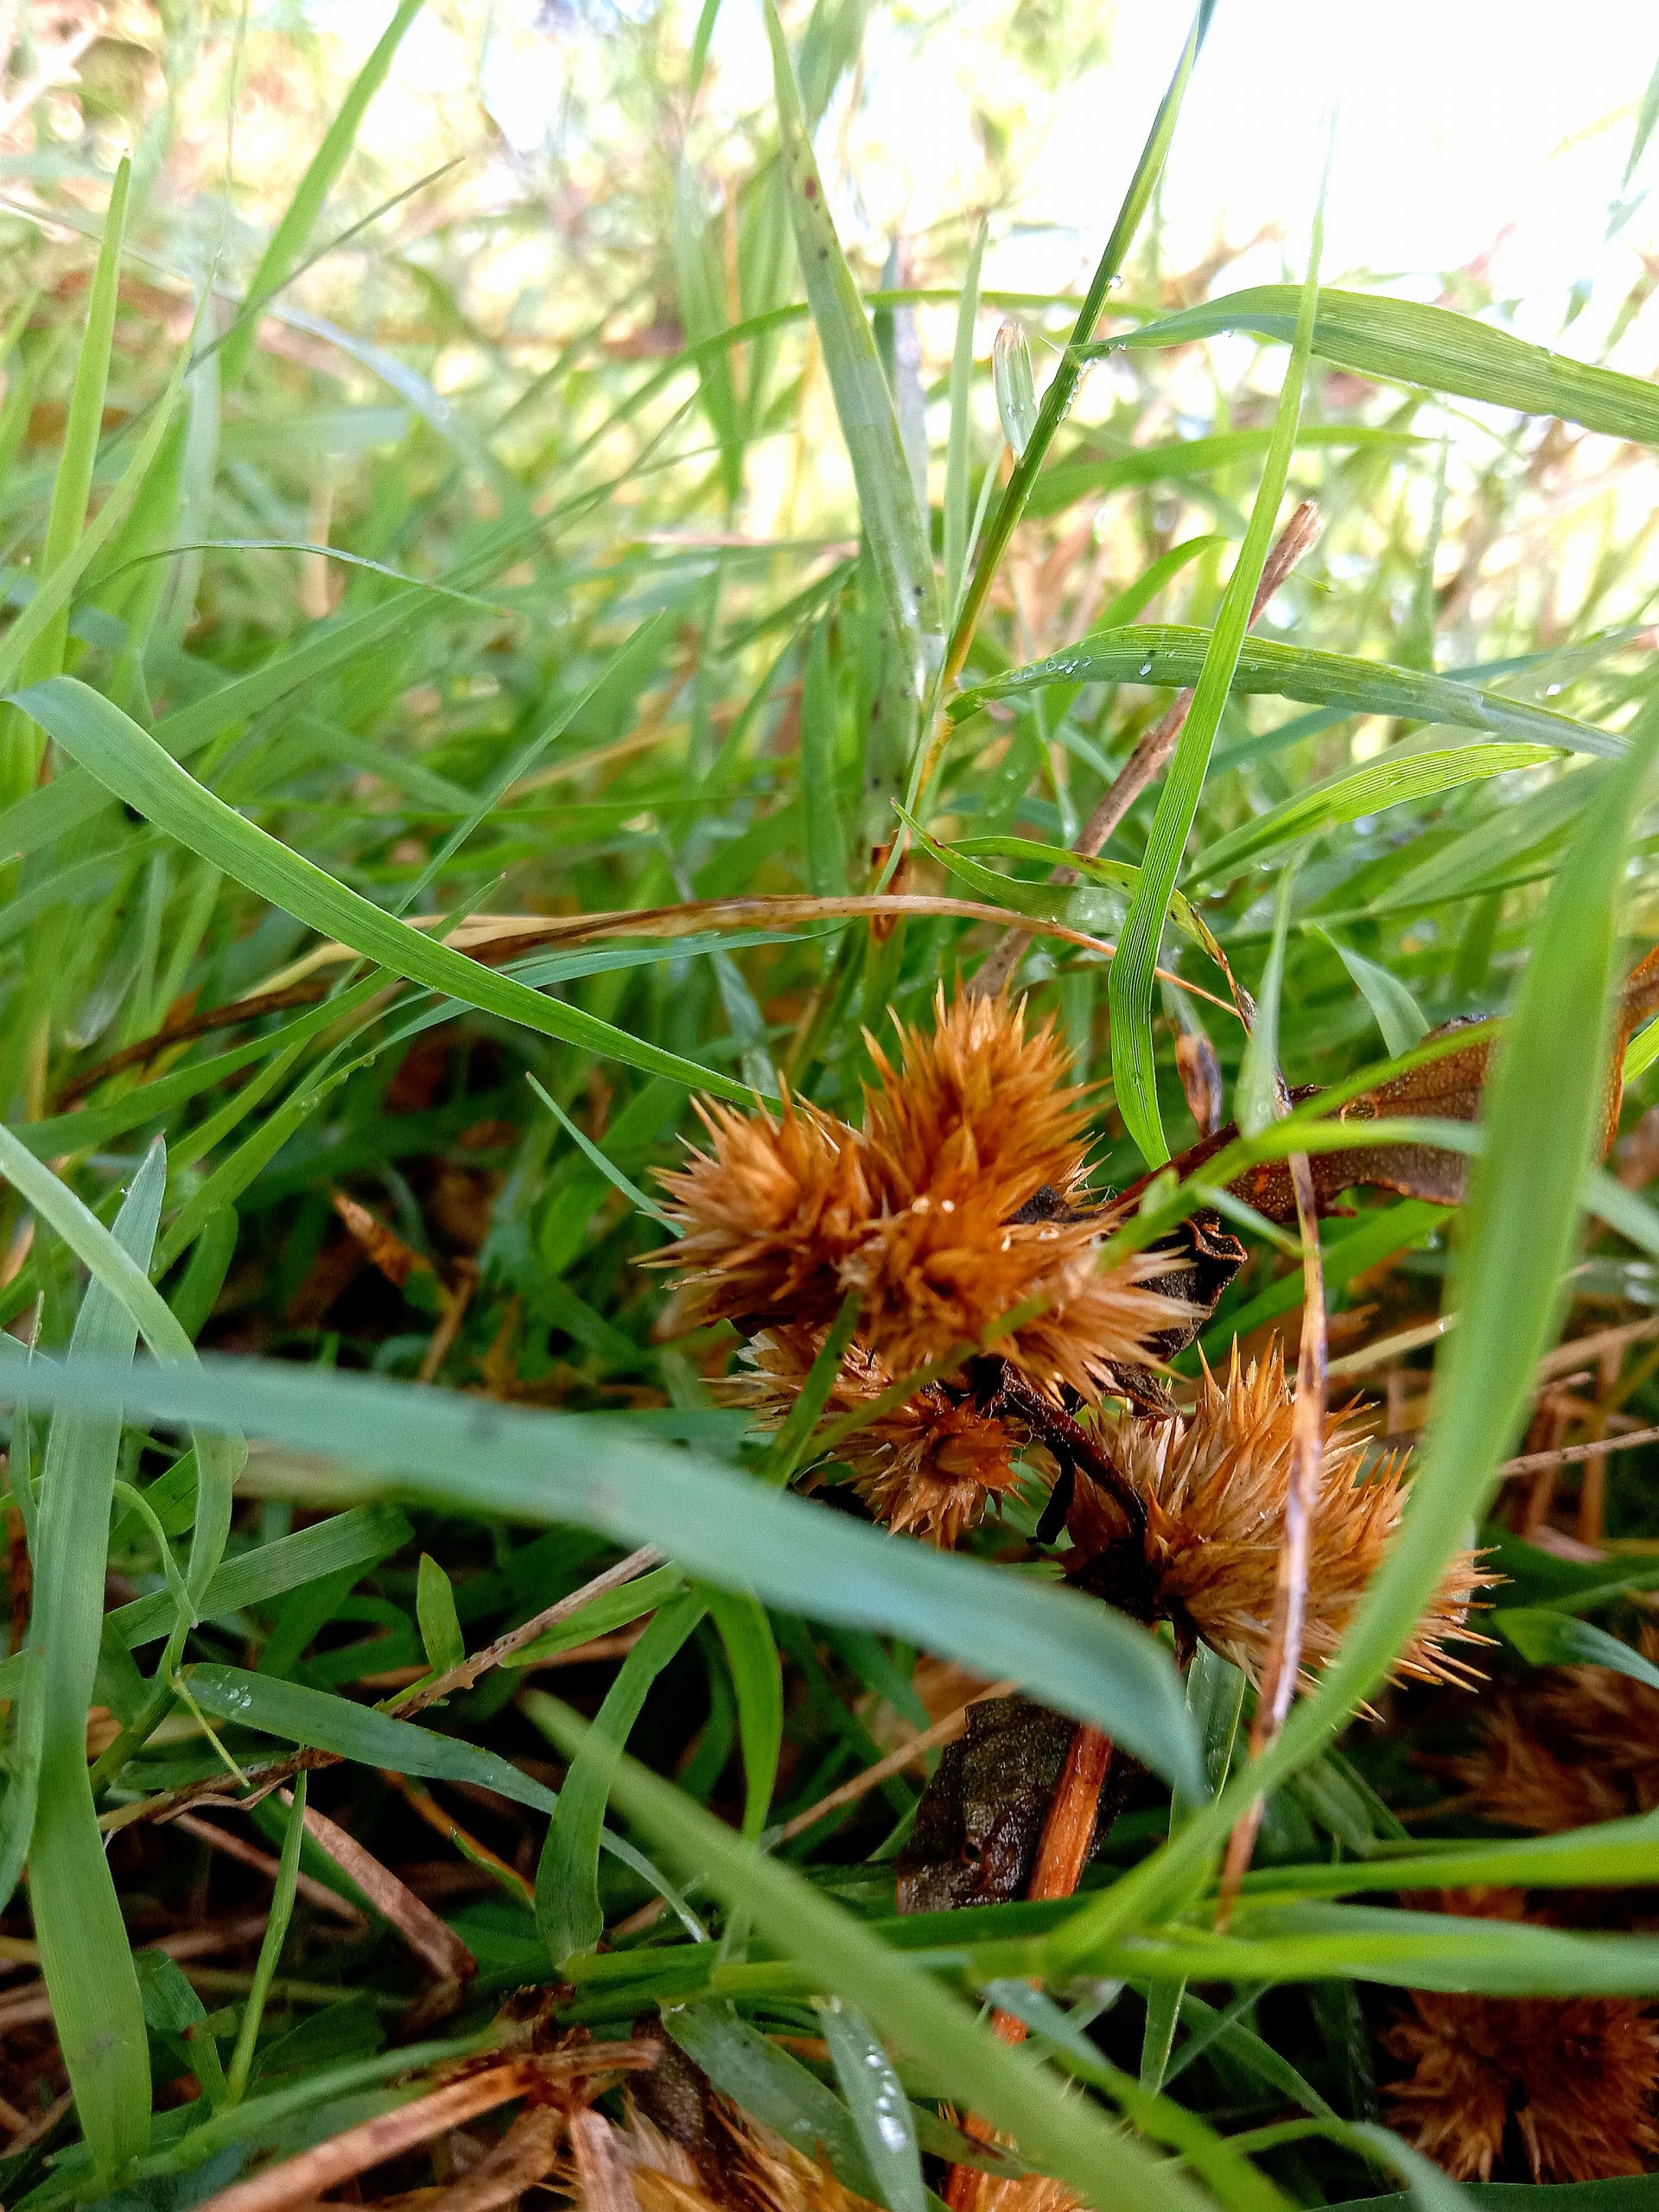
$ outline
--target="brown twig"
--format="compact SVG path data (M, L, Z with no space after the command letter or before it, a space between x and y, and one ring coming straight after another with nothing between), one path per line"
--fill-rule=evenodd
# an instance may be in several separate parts
M1084 859L1096 856L1141 795L1167 760L1184 728L1195 694L1189 689L1181 692L1157 723L1140 740L1075 839L1073 849ZM1249 620L1252 626L1313 541L1319 523L1315 502L1304 501L1292 514L1270 550L1255 593ZM967 987L972 996L994 996L1004 988L1023 950L1020 936L1011 923ZM1058 866L1049 879L1056 886L1073 885L1079 880L1076 869Z
M1300 1675L1308 1586L1309 1529L1321 1478L1327 1392L1327 1335L1322 1262L1313 1181L1306 1154L1289 1157L1302 1245L1304 1291L1282 1543L1276 1579L1272 1637L1250 1731L1249 1751L1253 1763L1263 1755L1284 1724ZM1217 1924L1226 1926L1259 1834L1264 1803L1258 1795L1240 1818L1230 1839L1219 1889Z
M1521 1455L1504 1462L1497 1471L1504 1477L1529 1474L1536 1471L1592 1460L1611 1452L1659 1441L1659 1427L1650 1427L1621 1433L1612 1433L1599 1440Z
M418 1959L425 1963L439 1981L461 1984L477 1974L477 1961L470 1950L439 1916L347 1831L308 1804L303 1813L306 1832L320 1849L345 1873ZM292 1804L291 1792L279 1792L283 1802Z
M176 1815L174 1826L274 1883L279 1872L279 1860L238 1837L198 1816L188 1813ZM316 1907L361 1930L367 1925L357 1907L315 1878L301 1872L296 1878L298 1893Z
M515 2099L577 2076L649 2064L655 2058L655 2046L642 2044L589 2045L549 2056L520 2057L465 2076L387 2113L379 2114L210 2196L201 2212L283 2212L310 2202L356 2176Z
M385 1709L405 1719L454 1692L470 1689L484 1674L595 1599L663 1563L664 1554L654 1547L645 1547L632 1553L576 1590L448 1670L389 1701ZM222 1796L222 1777L214 1776L101 1815L99 1826L108 1834L139 1820L168 1818L201 1799L244 1808L297 1774L340 1763L340 1754L307 1748L249 1771L250 1795L237 1800Z

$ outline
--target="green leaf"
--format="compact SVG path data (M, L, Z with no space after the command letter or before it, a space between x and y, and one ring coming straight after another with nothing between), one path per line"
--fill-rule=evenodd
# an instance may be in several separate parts
M126 804L263 898L397 975L532 1030L747 1105L753 1095L741 1085L494 971L380 910L253 824L200 785L152 737L109 702L72 678L58 677L18 696L18 702L62 747Z
M1492 743L1383 758L1325 779L1217 841L1202 852L1188 879L1191 883L1222 883L1245 864L1253 864L1287 844L1302 843L1330 830L1391 808L1560 757L1552 750L1536 746Z
M997 330L993 347L993 385L1004 437L1016 461L1024 455L1036 426L1038 413L1029 346L1023 330L1019 324L1007 321Z
M1621 440L1659 444L1659 391L1645 380L1558 354L1443 307L1331 289L1321 296L1311 343L1318 356L1368 376L1411 385L1530 414L1555 416ZM1112 344L1140 348L1182 344L1223 331L1248 331L1266 338L1290 341L1296 333L1301 289L1294 285L1268 285L1235 293L1147 325Z
M1318 267L1324 217L1316 218L1294 348L1280 400L1273 440L1249 520L1196 683L1192 703L1164 782L1135 895L1109 974L1110 1039L1116 1100L1127 1128L1151 1166L1160 1166L1169 1157L1158 1103L1151 1029L1154 974L1171 897L1194 819L1223 707L1230 690L1283 493L1299 419L1318 296Z
M1559 714L1464 682L1352 656L1315 651L1249 634L1243 642L1232 675L1231 691L1293 698L1351 715L1374 714L1474 729L1487 736L1615 760L1624 751L1625 739ZM1170 688L1192 688L1204 670L1212 633L1185 626L1150 625L1092 632L1072 648L960 693L949 705L952 720L963 720L995 699L1014 697L1058 683L1142 682ZM1206 875L1215 863L1208 852L1199 857ZM1386 760L1376 765L1381 772L1396 765Z
M1163 2212L1204 2212L1205 2195L1090 2104L1067 2094L1055 2076L1026 2049L1003 2044L966 2002L887 1945L785 1863L766 1857L677 1791L625 1756L618 1764L612 1795L632 1820L736 1908L747 1911L772 1941L807 1965L823 1989L857 2006L883 2038L925 2056L944 2092L1010 2135L1022 2153L1077 2190L1099 2212L1114 2212L1122 2203L1156 2202ZM588 1731L574 1714L559 1707L558 1732L574 1752Z
M1543 1667L1592 1666L1614 1671L1654 1688L1659 1688L1659 1668L1629 1644L1573 1615L1545 1608L1500 1607L1491 1615L1491 1624L1529 1664Z
M47 1222L130 1316L152 1352L160 1358L191 1365L198 1360L194 1347L142 1266L52 1171L27 1151L11 1131L0 1124L0 1171L41 1219ZM196 1436L198 1480L194 1526L187 1580L193 1600L199 1602L221 1559L229 1526L232 1485L245 1455L238 1433L229 1425L220 1433Z
M339 1758L412 1776L475 1784L533 1809L550 1813L556 1802L555 1794L495 1753L324 1691L233 1668L201 1664L185 1669L182 1678L198 1707L208 1718L333 1753Z
M1268 954L1257 995L1255 1016L1246 1040L1236 1089L1236 1115L1240 1132L1247 1137L1257 1135L1276 1119L1280 1106L1278 1033L1281 998L1290 904L1298 864L1294 859L1280 878Z
M925 2212L926 2196L911 2107L887 2052L861 2013L835 1999L817 2008L832 2063L880 2200L893 2212Z
M308 1777L302 1770L295 1778L268 1919L226 2079L229 2099L236 2102L245 2094L252 2066L262 2019L290 1921L296 1894L302 1844L304 1839Z
M687 1592L658 1612L625 1660L570 1764L539 1857L536 1881L537 1923L554 1968L595 1947L603 1933L604 1919L598 1892L598 1860L605 1814L615 1766L652 1688L702 1618L705 1605L698 1596ZM551 1701L543 1692L526 1691L523 1702L526 1715L540 1726Z
M943 513L944 599L947 620L954 621L963 584L969 547L969 486L973 436L972 407L976 330L979 305L980 279L988 228L982 221L976 230L959 299L950 382L950 407Z
M771 1441L759 1471L763 1480L781 1489L792 1479L827 1404L857 1324L861 1301L857 1293L848 1293L817 1352L792 1407Z
M765 1608L749 1594L708 1589L701 1593L719 1633L732 1675L745 1770L746 1794L742 1833L752 1840L762 1832L775 1784L782 1741L784 1714L782 1669L777 1645Z
M200 1618L212 1621L260 1604L293 1589L350 1567L359 1568L385 1558L408 1541L411 1532L405 1516L393 1506L372 1505L332 1516L304 1529L223 1560L202 1592L197 1608ZM163 1590L115 1607L105 1617L105 1627L130 1650L165 1632L173 1617L172 1600Z
M372 1471L380 1479L296 1468L293 1476L313 1500L396 1485L440 1505L535 1524L566 1522L594 1529L626 1548L657 1543L682 1569L724 1587L746 1586L768 1605L831 1623L884 1629L983 1673L1009 1675L1059 1709L1103 1729L1153 1770L1204 1792L1205 1775L1175 1668L1154 1637L1108 1606L974 1560L896 1538L811 1501L772 1491L705 1458L599 1419L543 1413L334 1370L295 1370L280 1363L217 1359L196 1371L140 1365L130 1372L68 1366L29 1381L31 1403L121 1406L162 1419L238 1417L270 1439ZM0 1370L0 1393L18 1389L10 1369ZM1333 1135L1353 1140L1357 1132L1342 1124Z
M684 1576L675 1567L663 1567L638 1576L618 1588L602 1592L530 1643L510 1654L502 1663L508 1669L527 1668L546 1658L620 1629L665 1605L685 1589Z
M118 1413L62 1412L53 1420L41 1470L30 1643L39 1652L42 1707L38 1808L29 1855L30 1901L43 1974L80 2124L101 2174L111 2177L144 2150L150 2122L150 2082L143 2004L123 1917L97 1821L87 1764L86 1733L102 1630L107 1541L121 1427ZM72 1340L70 1357L130 1363L138 1334L128 1306L102 1280L87 1287ZM159 1143L149 1153L124 1202L111 1239L141 1278L153 1243L166 1184L166 1154Z
M772 54L785 181L802 276L857 489L861 524L879 575L890 634L902 658L906 694L918 706L943 652L942 616L926 524L915 494L890 390L857 288L845 261L816 162L785 37L773 0L764 0L764 18Z
M1411 1050L1427 1033L1430 1026L1406 983L1390 969L1362 957L1323 928L1316 931L1336 952L1373 1014L1390 1057L1400 1057Z
M442 1673L461 1665L466 1656L465 1642L457 1613L452 1585L447 1573L429 1554L423 1552L417 1567L416 1614L423 1649L433 1672Z
M804 842L808 887L817 897L844 896L849 888L846 833L837 778L841 716L836 676L830 657L828 620L815 625L808 647L803 678L800 734Z

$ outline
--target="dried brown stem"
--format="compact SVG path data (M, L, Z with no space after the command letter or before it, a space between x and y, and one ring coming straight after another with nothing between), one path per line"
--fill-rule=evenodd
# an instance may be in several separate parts
M1073 849L1083 858L1096 857L1173 752L1192 708L1194 691L1183 690L1157 723L1140 740L1076 838ZM1316 504L1305 500L1291 515L1268 556L1249 618L1252 626L1313 541L1319 520ZM1023 950L1022 938L1011 924L967 987L973 996L992 996L1004 988ZM1061 866L1053 870L1049 880L1058 887L1077 883L1077 871Z
M1328 1343L1321 1254L1313 1181L1306 1154L1297 1154L1289 1158L1302 1244L1304 1293L1285 1513L1285 1529L1276 1580L1272 1639L1250 1731L1249 1749L1253 1763L1262 1756L1284 1725L1300 1673L1307 1599L1309 1530L1322 1474L1327 1389ZM1217 1904L1217 1924L1224 1928L1230 1916L1259 1832L1264 1806L1258 1796L1233 1829L1224 1866Z
M462 1983L477 1974L477 1959L442 1919L361 1843L339 1825L308 1804L303 1812L306 1832L320 1849L345 1873L410 1948L441 1981ZM290 1792L279 1792L284 1802L293 1803Z

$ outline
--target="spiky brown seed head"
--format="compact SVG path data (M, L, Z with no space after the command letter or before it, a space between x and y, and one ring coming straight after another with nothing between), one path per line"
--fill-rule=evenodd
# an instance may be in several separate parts
M1505 2164L1541 2183L1583 2182L1649 2172L1659 2148L1655 2099L1659 2091L1659 2028L1642 2004L1624 1999L1520 1999L1417 1991L1381 2039L1402 2071L1385 2091L1388 2120L1408 2140L1457 2180L1487 2180ZM1515 1920L1524 1917L1524 1901L1515 1892L1462 1893L1448 1910Z
M1148 1578L1161 1606L1259 1684L1269 1662L1280 1554L1283 1547L1294 1432L1294 1393L1277 1350L1245 1367L1236 1352L1223 1376L1206 1371L1192 1413L1165 1419L1122 1418L1103 1424L1103 1446L1146 1505ZM1386 1459L1365 1472L1365 1445L1339 1412L1326 1420L1318 1493L1310 1519L1302 1676L1306 1681L1332 1656L1398 1526L1404 1504L1403 1461ZM1494 1580L1466 1550L1450 1563L1413 1637L1395 1662L1395 1675L1454 1682L1472 1679L1468 1663L1446 1651L1448 1641L1484 1641L1467 1626L1468 1611L1480 1588ZM1099 1493L1081 1490L1070 1523L1081 1560L1122 1537L1116 1510Z
M1146 1287L1168 1267L1166 1258L1139 1253L1109 1268L1099 1264L1103 1228L1098 1220L1010 1222L995 1188L956 1197L921 1192L901 1211L878 1222L842 1264L842 1281L861 1296L861 1332L896 1375L910 1372L967 1343L993 1348L1047 1389L1065 1385L1087 1396L1109 1388L1117 1365L1147 1363L1154 1340L1194 1309ZM1034 1310L1010 1328L1007 1317L1027 1305Z
M827 1320L844 1296L838 1271L868 1229L874 1207L864 1146L856 1133L802 1103L786 1097L778 1116L763 1109L746 1116L724 1105L697 1106L711 1139L707 1151L693 1151L685 1167L661 1174L680 1238L652 1260L682 1274L688 1318L701 1322L782 1314L804 1321Z
M951 1548L978 1522L991 1501L1017 1486L1020 1440L1004 1424L931 1384L846 1435L836 1447L837 1455L854 1472L854 1485L875 1517L896 1531ZM746 1350L743 1363L727 1386L731 1395L769 1425L779 1425L794 1406L823 1339L822 1332L789 1325L761 1332ZM843 1360L825 1408L826 1421L865 1409L891 1387L894 1378L877 1355L855 1342Z
M714 2133L708 2156L700 2164L639 2113L631 2111L623 2127L612 2129L612 2140L641 2212L874 2212L874 2208L846 2188L827 2165L810 2158L721 2099L710 2101L709 2120ZM613 2206L591 2204L578 2183L573 2190L575 2212L613 2212ZM569 2187L575 2177L569 2174L560 2177Z
M1069 1058L1051 1020L1027 1027L1023 1002L961 997L948 1004L940 988L931 1032L899 1025L900 1065L897 1071L874 1039L867 1040L882 1082L865 1091L864 1130L880 1200L897 1213L921 1195L960 1201L979 1189L992 1193L996 1219L1006 1221L1046 1185L1065 1199L1083 1184L1088 1144L1087 1088L1071 1082Z
M1455 1770L1484 1818L1500 1825L1546 1834L1659 1808L1659 1690L1611 1669L1587 1666L1542 1670L1528 1677L1524 1694L1506 1687L1482 1703L1478 1747L1455 1763ZM1659 1662L1659 1629L1643 1624L1639 1650L1650 1662Z

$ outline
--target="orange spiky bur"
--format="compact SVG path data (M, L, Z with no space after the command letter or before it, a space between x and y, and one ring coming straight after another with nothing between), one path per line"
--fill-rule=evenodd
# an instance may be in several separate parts
M1145 1506L1144 1560L1133 1563L1144 1582L1143 1607L1195 1635L1259 1684L1269 1661L1278 1559L1282 1546L1293 1439L1294 1393L1277 1350L1244 1367L1236 1353L1222 1378L1207 1370L1192 1414L1163 1419L1108 1418L1097 1431L1102 1448ZM1403 1460L1388 1458L1365 1471L1366 1446L1340 1412L1326 1422L1319 1495L1311 1520L1303 1679L1333 1655L1399 1524L1404 1502ZM1466 1625L1468 1612L1480 1589L1495 1580L1465 1551L1452 1560L1416 1631L1395 1662L1395 1675L1427 1681L1467 1681L1472 1670L1444 1648L1452 1640L1484 1641ZM1080 1484L1068 1521L1077 1557L1067 1571L1088 1586L1104 1573L1122 1572L1124 1541L1120 1511L1094 1484Z
M1502 2164L1523 2165L1536 2183L1581 2182L1649 2172L1659 2151L1655 2097L1659 2092L1659 2027L1641 2003L1623 1998L1510 1999L1414 1991L1408 2005L1382 2034L1382 2046L1405 2069L1384 2091L1388 2120L1403 2136L1456 2179L1487 2181ZM1525 1918L1524 1900L1517 1891L1476 1891L1445 1900L1448 1910L1516 1921Z
M726 1108L702 1109L713 1144L664 1179L682 1237L658 1260L684 1273L686 1313L695 1320L730 1319L747 1328L824 1322L849 1289L861 1300L860 1344L899 1376L969 1345L991 1345L1047 1391L1109 1388L1117 1367L1147 1363L1158 1340L1199 1310L1168 1293L1169 1256L1142 1253L1103 1271L1097 1256L1111 1221L1078 1208L1088 1143L1084 1090L1066 1081L1065 1057L1050 1023L1027 1031L1022 1010L994 1001L943 1003L933 1033L902 1029L899 1070L875 1052L882 1084L868 1093L862 1135L798 1103L745 1117Z
M950 1548L976 1524L991 1501L1014 1490L1020 1478L1020 1438L1007 1424L977 1409L971 1401L933 1383L843 1437L836 1453L853 1471L855 1487L875 1516L894 1529ZM822 1342L823 1332L798 1326L765 1331L747 1348L744 1363L726 1386L728 1394L771 1425L780 1424L792 1408ZM894 1379L878 1356L856 1343L850 1346L826 1404L826 1416L835 1420L867 1407L890 1388Z
M1452 1764L1484 1818L1501 1826L1546 1834L1659 1808L1659 1690L1611 1669L1586 1666L1541 1670L1529 1677L1523 1690L1506 1685L1481 1705L1478 1747ZM1651 1662L1659 1662L1659 1629L1643 1623L1638 1649Z

